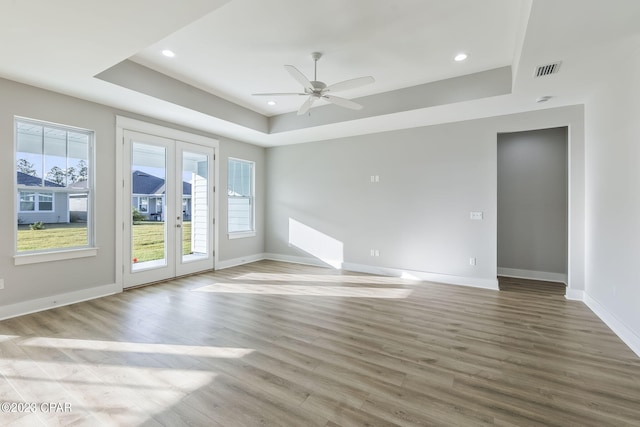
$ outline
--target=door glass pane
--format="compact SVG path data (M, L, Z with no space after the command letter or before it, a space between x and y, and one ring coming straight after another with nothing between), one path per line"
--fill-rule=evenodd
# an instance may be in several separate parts
M143 143L133 142L132 147L131 181L132 239L132 258L131 263L133 271L150 268L167 266L167 232L163 214L166 204L165 194L166 168L166 148Z
M183 155L182 176L182 258L183 262L193 261L208 257L209 211L208 197L209 179L208 175L209 165L208 155L184 151Z

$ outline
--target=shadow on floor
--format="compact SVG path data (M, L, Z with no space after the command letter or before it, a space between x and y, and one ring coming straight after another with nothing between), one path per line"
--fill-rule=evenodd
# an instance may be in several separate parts
M555 295L566 295L566 285L561 282L554 282L528 279L498 276L499 287L500 291L520 292L536 294Z

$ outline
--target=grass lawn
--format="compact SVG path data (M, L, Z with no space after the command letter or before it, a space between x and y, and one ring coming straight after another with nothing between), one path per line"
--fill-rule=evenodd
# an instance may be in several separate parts
M45 230L30 230L28 225L18 225L18 251L26 251L85 246L87 242L87 225L83 223L74 223L70 224L45 224ZM140 262L163 259L165 247L164 236L164 222L145 221L133 226L133 256ZM191 222L184 222L182 227L183 233L183 255L191 254Z
M17 235L17 241L18 251L23 251L42 250L60 248L67 248L83 246L87 245L87 223L72 223L70 224L45 224L45 229L41 230L30 230L29 224L22 224L18 226Z
M164 222L146 221L133 225L132 229L133 233L133 258L137 258L137 262L149 261L163 259L165 250L164 233ZM191 222L184 222L182 226L183 234L183 254L191 254Z

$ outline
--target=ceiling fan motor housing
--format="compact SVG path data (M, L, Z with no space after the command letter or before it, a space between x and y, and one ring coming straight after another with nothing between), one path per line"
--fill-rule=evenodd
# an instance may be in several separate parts
M324 82L318 81L310 81L311 84L314 90L313 89L313 93L315 93L320 94L327 86Z

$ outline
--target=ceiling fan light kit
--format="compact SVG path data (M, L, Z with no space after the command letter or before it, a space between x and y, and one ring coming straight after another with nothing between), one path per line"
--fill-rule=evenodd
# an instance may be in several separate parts
M314 79L310 80L293 65L285 65L284 67L291 76L303 86L304 92L292 93L262 93L252 94L255 96L308 96L307 100L300 107L297 112L298 115L305 115L310 109L315 101L322 99L341 107L357 110L362 109L362 105L345 98L334 96L332 92L352 89L369 84L374 83L375 79L370 76L360 77L339 82L329 86L325 83L317 79L317 62L323 55L319 52L313 52L311 56L314 62Z

